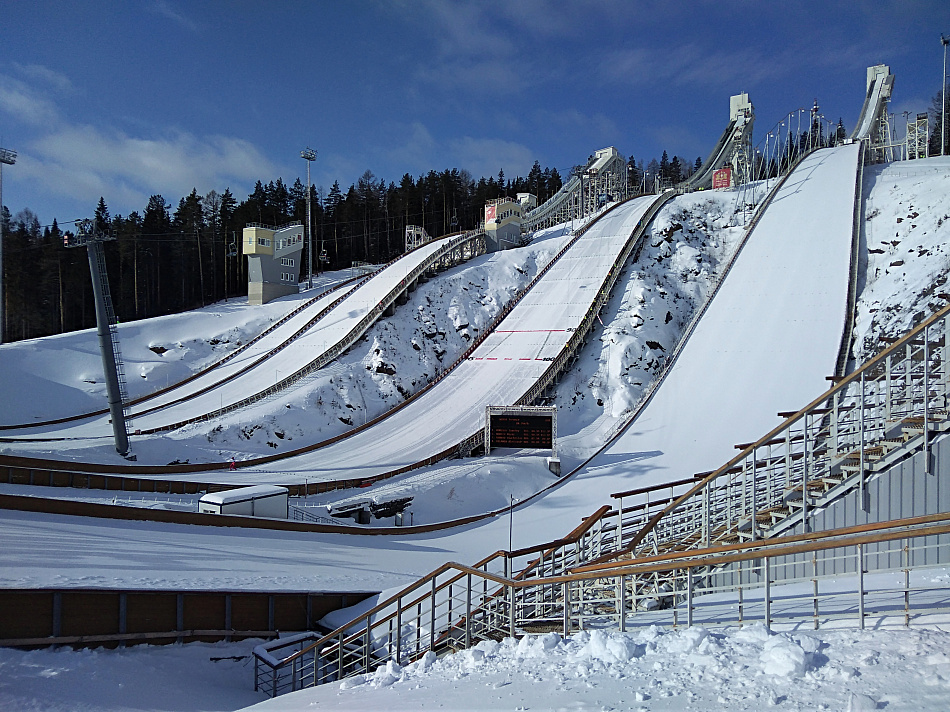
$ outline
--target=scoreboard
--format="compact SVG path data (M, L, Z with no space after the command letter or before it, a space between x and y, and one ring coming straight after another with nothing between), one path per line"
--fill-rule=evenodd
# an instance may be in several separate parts
M486 450L495 447L543 449L555 450L556 430L556 407L495 407L489 406L487 410L486 427Z

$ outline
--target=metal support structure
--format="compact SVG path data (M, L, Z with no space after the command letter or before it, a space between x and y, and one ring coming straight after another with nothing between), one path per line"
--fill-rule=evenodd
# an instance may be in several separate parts
M522 226L523 231L532 232L582 217L599 209L603 203L623 199L628 193L626 159L613 147L597 150L586 164L573 170L569 179L556 194L537 207L525 213Z
M941 41L943 48L943 81L941 87L941 98L942 102L941 111L941 144L940 155L944 157L947 143L946 132L946 111L947 99L946 95L947 77L947 48L950 43L950 36L945 36L941 33Z
M927 158L929 154L928 142L929 124L929 117L927 113L917 113L915 119L907 123L906 143L907 147L907 156L908 160L913 160L923 158Z
M5 327L5 316L6 304L3 275L3 225L2 212L3 208L2 191L2 165L14 165L18 154L14 151L0 147L0 344L4 343Z
M134 461L135 456L131 455L128 436L126 408L129 400L125 387L123 367L115 318L109 287L103 242L116 239L102 232L93 220L82 220L76 222L77 234L73 239L66 238L65 247L86 246L94 297L98 337L116 450L123 457Z
M307 218L308 250L308 274L309 276L308 289L313 289L313 270L312 266L313 244L311 210L311 183L310 168L311 164L316 158L316 151L308 147L301 152L301 156L307 163L307 194L306 198Z

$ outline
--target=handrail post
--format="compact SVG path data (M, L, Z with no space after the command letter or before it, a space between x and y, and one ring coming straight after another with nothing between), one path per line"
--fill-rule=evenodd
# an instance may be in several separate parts
M618 597L619 601L619 628L620 632L626 632L626 576L622 574L619 577L619 593Z
M616 547L619 552L623 547L623 497L622 494L619 498L618 521L618 526L616 540Z
M923 366L924 371L923 376L923 437L924 469L925 475L930 475L934 474L931 462L929 435L929 402L930 398L929 389L930 352L929 345L929 325L924 327L923 335L924 339Z
M863 511L868 512L870 508L869 505L869 494L866 485L865 460L865 423L866 401L866 387L865 372L862 370L860 378L860 411L859 415L860 449L859 470L860 474L859 479L859 491L861 502L861 507Z
M509 610L509 634L511 638L515 638L516 630L516 594L514 585L510 584L507 586L510 603Z
M687 628L692 627L693 623L693 567L687 567Z
M808 509L808 479L809 469L808 446L809 440L808 436L809 414L805 413L803 420L803 448L802 477L802 532L806 533L810 531L810 527L808 519L809 514Z
M341 632L339 636L338 649L338 679L341 680L345 677L344 670L344 646L345 632ZM314 663L316 666L316 657Z
M467 574L466 593L466 604L465 627L465 648L469 648L471 645L471 604L472 578L470 573Z
M759 538L755 534L756 516L758 512L756 501L756 495L758 494L758 490L756 481L757 471L755 458L759 456L753 446L752 451L752 506L750 515L752 526L752 542Z
M864 600L865 596L864 577L864 551L863 544L857 544L858 584L858 596L859 628L864 631L865 625L865 607Z
M703 519L702 523L703 541L706 547L710 547L711 534L710 530L711 526L711 519L710 512L711 500L710 485L708 482L703 488L704 495L703 498Z
M401 665L402 621L402 610L401 597L398 597L396 603L396 646L395 661L397 665Z
M563 637L567 638L570 633L570 588L568 580L562 583L563 613Z
M435 642L436 614L436 578L434 575L431 580L430 611L429 649L429 650L434 652Z
M766 554L763 559L763 567L765 579L764 586L764 621L766 628L770 627L771 623L770 573L770 557Z

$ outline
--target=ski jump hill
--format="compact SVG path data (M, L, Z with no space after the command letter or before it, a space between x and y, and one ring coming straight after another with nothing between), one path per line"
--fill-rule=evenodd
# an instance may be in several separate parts
M392 530L387 537L313 532L230 530L146 522L129 523L0 509L0 534L4 541L3 564L10 580L24 586L91 585L83 572L108 561L109 578L97 583L113 587L211 589L231 586L243 590L308 588L318 581L322 590L381 588L403 584L449 560L474 561L489 551L506 547L513 529L516 545L560 537L619 489L671 481L713 469L728 459L735 444L753 439L777 422L776 414L810 400L834 370L848 317L862 148L859 135L853 143L811 153L778 184L736 259L661 383L627 428L592 459L580 465L557 487L515 508L508 516L487 518L443 531ZM587 293L609 288L634 237L668 196L650 196L617 205L569 243L532 288L463 363L416 402L351 438L295 456L288 464L310 478L344 467L371 476L437 451L478 429L486 403L518 402L551 366L596 303ZM42 437L82 437L82 422L37 427ZM418 264L380 290L388 296L405 284ZM881 92L876 103L866 101L860 126L868 112L880 113Z

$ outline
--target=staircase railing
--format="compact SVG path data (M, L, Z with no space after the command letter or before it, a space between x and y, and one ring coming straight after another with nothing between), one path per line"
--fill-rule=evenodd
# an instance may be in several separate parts
M593 625L626 630L632 615L634 624L694 625L697 610L710 610L708 624L743 623L757 616L767 625L779 619L795 620L812 619L816 628L828 619L857 618L862 628L868 615L899 616L908 626L913 613L946 609L945 585L911 586L909 572L916 566L934 565L935 536L950 534L950 514L946 513L768 540L755 541L625 561L543 570L536 558L519 575L509 575L506 569L521 553L536 557L544 546L518 552L497 552L474 566L449 563L330 634L320 637L306 633L255 647L255 689L272 696L375 671L379 666L401 666L419 659L472 646L480 640L513 637L529 632L555 630L566 635ZM819 575L804 577L813 585L780 594L784 610L773 616L773 573L781 567L800 567L802 553L814 559L851 561L856 573L853 593L837 582L834 587L819 592ZM567 539L547 545L548 560L571 556L586 536L593 540L598 521L593 515ZM903 583L869 590L863 574L873 571L902 572ZM715 586L703 585L701 573L715 568L722 573ZM700 593L729 592L732 598L724 604L700 597ZM939 588L945 595L924 597ZM900 566L890 565L895 555L900 559ZM797 609L789 603L799 599ZM536 575L523 575L528 568Z
M865 508L868 481L898 460L923 450L928 473L932 467L931 444L933 435L947 429L947 400L950 371L947 366L950 307L944 308L879 354L800 411L783 415L787 420L754 443L739 446L741 453L658 510L645 506L651 518L624 543L624 554L635 557L665 548L692 549L720 542L752 540L795 529L808 531L810 514L850 491L858 490Z
M485 638L513 635L518 617L530 609L536 617L546 612L552 588L540 586L541 595L515 603L514 582L556 576L606 553L616 538L603 524L610 507L604 506L563 539L511 552L497 551L472 566L448 563L326 636L308 632L255 647L255 688L273 696L298 689L331 682L393 662L400 666L427 654L459 649Z

